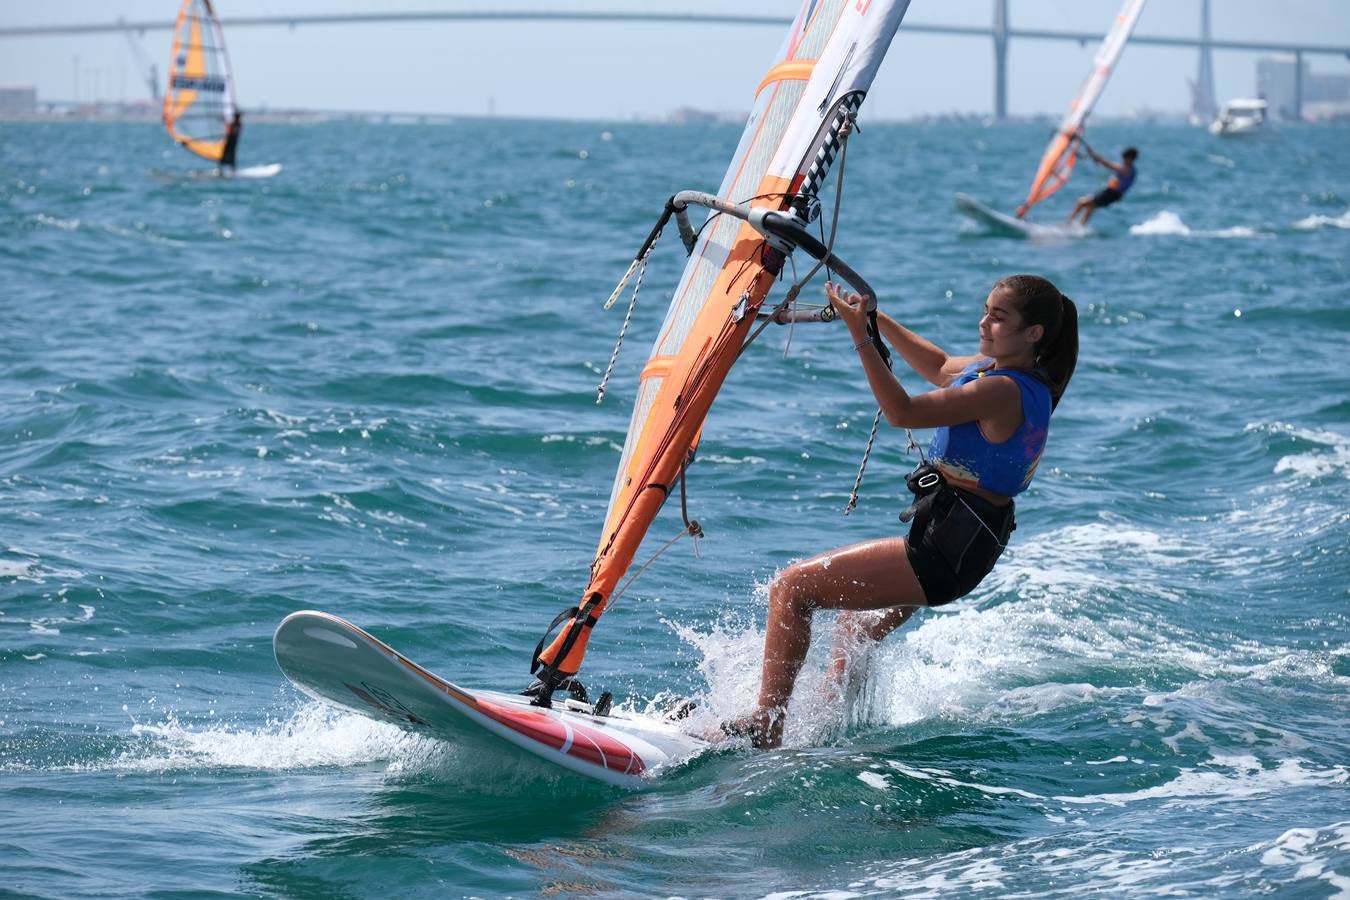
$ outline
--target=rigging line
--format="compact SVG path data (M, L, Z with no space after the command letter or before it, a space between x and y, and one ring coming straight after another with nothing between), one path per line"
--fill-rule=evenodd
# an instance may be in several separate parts
M623 342L631 321L640 289L650 257L660 237L659 232L649 246L642 258L642 262L636 278L629 305L607 368L597 389L597 405L602 403L606 392L606 388L613 371Z
M758 263L762 268L766 267L764 261L764 250L767 244L761 243L758 248L745 258L736 272L727 284L726 293L730 293L732 287L737 283L752 264ZM758 259L755 258L758 253Z
M723 215L723 212L719 210L711 210L710 214L698 228L695 232L695 240L701 237L703 230L713 223L714 220Z
M738 205L748 204L756 200L768 199L772 198L785 199L790 196L787 192L777 191L779 192L769 192L759 195L755 195L740 201L738 201Z
M857 506L860 488L877 433L883 410L878 409L874 417L868 441L855 480L848 503L845 508L843 513L846 517Z
M678 541L690 533L686 530L682 530L660 548L635 572L628 578L622 586L606 604L606 611L612 610L635 580L661 555Z
M820 239L822 244L826 244L827 240L824 232L823 221L818 221L818 230L820 234ZM827 265L826 268L827 276L827 280L833 280L834 275L832 267Z
M859 496L860 488L877 433L882 412L880 407L874 417L869 437L849 499L843 514L847 516L856 508ZM926 464L923 448L915 439L911 428L905 427L907 441L905 451L917 450L919 457L920 465Z
M686 528L669 540L660 548L635 572L630 576L606 604L607 611L615 606L628 589L647 568L654 563L656 559L683 537L687 535L693 539L695 556L698 556L698 540L704 533L699 522L688 518L685 484L685 474L688 467L687 463L680 469L681 514Z

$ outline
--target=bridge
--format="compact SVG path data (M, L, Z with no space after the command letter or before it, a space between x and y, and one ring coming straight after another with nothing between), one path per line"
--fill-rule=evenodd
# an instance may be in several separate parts
M519 9L515 10L383 12L230 17L224 21L231 30L242 27L281 27L293 29L304 26L490 21L559 22L577 24L594 22L673 25L785 28L793 20L782 16L662 12L565 11ZM989 27L904 22L902 32L990 38L994 52L994 116L1001 121L1007 117L1007 63L1009 42L1019 39L1069 41L1084 45L1101 41L1101 33L1014 28L1008 22L1008 0L993 0L993 21ZM1202 34L1196 38L1134 34L1131 44L1197 49L1200 54L1200 84L1208 86L1209 54L1213 50L1279 53L1294 55L1298 79L1294 114L1301 116L1304 55L1333 55L1350 59L1350 46L1253 41L1213 40L1209 35L1209 0L1204 0L1202 10ZM0 27L0 38L44 37L101 34L141 35L150 31L172 30L172 20L119 21L75 24Z

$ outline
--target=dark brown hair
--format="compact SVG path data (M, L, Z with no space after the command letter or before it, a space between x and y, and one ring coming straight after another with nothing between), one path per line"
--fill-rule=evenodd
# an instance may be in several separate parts
M1045 331L1035 346L1035 367L1042 374L1051 391L1052 409L1057 405L1075 370L1078 352L1078 319L1076 305L1052 283L1043 277L1027 274L1006 276L995 284L995 289L1003 289L1017 306L1022 316L1024 328L1040 324Z

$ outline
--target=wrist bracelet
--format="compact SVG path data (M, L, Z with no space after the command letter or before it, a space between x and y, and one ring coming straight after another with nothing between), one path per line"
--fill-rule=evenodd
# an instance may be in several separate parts
M873 344L873 340L870 336L854 344L855 351L860 350L865 347Z

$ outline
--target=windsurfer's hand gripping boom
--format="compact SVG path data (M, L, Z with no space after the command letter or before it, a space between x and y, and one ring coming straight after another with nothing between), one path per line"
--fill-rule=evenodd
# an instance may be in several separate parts
M856 339L861 340L867 337L866 330L868 326L868 314L877 311L876 297L845 293L841 285L830 282L825 287L827 296L839 319L844 322Z
M846 293L841 285L827 281L825 286L830 305L837 317L843 321L853 338L856 349L870 343L874 345L888 368L891 364L890 354L881 336L878 324L877 300L873 293L856 294Z

